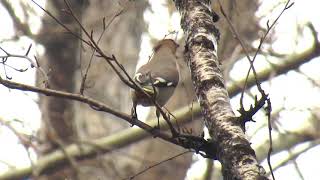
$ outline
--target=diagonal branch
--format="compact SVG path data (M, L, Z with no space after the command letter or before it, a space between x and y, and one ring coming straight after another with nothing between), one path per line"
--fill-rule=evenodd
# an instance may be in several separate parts
M129 128L114 134L94 140L90 141L90 145L87 143L81 143L80 147L78 142L65 147L65 154L59 149L40 158L34 165L35 168L39 174L43 174L45 171L49 171L58 167L63 168L68 161L66 155L67 153L71 157L78 160L82 160L92 158L102 153L108 153L137 142L151 136L144 130L139 128ZM33 167L30 166L28 167L19 168L8 171L6 173L0 174L0 179L22 179L31 175L32 173ZM191 113L189 107L185 107L173 112L176 116L178 123L185 123L191 121ZM152 127L156 126L159 122L155 119L151 119L153 120L148 120L150 126ZM160 125L164 130L168 129L168 124L164 121L160 121ZM200 113L198 113L193 116L200 116ZM199 109L198 106L193 109Z
M7 0L1 0L0 3L4 6L11 17L13 21L14 26L16 30L22 32L22 34L27 36L31 37L33 36L31 31L27 23L23 23L20 19L16 14L12 4Z
M73 18L79 26L81 30L84 34L89 40L84 40L82 37L75 33L69 28L55 17L51 12L47 10L42 7L36 2L34 0L30 0L48 15L52 18L68 32L80 40L84 43L93 48L96 53L97 51L97 56L103 58L113 70L117 75L123 83L132 88L143 93L143 94L151 100L164 119L168 124L173 137L177 137L178 133L175 129L170 120L170 117L165 113L157 102L146 92L138 85L133 80L129 75L125 69L118 61L114 55L110 56L112 57L106 55L99 46L98 43L94 39L92 30L90 34L88 31L81 23L81 22L76 16L74 13L68 0L64 0L67 9L64 11ZM134 123L130 122L132 123L130 124L136 124ZM134 119L131 120L134 121Z

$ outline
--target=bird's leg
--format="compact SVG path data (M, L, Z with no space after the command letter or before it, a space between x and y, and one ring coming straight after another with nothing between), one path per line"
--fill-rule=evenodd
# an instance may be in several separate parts
M171 118L170 114L171 116L170 112L166 112L166 117L167 117L170 122L171 120Z
M166 112L166 117L163 118L167 118L169 124L168 125L172 127L171 132L172 130L172 135L174 138L178 136L179 136L180 132L180 128L178 122L177 123L177 118L165 107L163 107L164 112ZM173 120L175 120L177 127L178 131L177 132L173 125L171 119L172 116Z
M135 103L133 103L133 105L131 109L131 116L132 120L131 127L134 126L134 122L138 119L137 114L137 109L136 111L137 104Z
M160 130L160 111L157 107L156 112L156 116L158 121L158 125L154 128L156 128Z

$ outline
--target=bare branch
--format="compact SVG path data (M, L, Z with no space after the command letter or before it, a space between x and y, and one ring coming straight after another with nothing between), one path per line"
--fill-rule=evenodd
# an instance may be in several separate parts
M13 21L15 29L18 31L21 31L24 35L32 37L33 36L29 27L27 23L25 23L21 22L19 17L18 17L14 11L13 7L12 6L9 2L8 0L1 0L0 3L4 6L11 17Z
M91 143L86 143L80 142L82 146L79 146L79 142L66 146L65 149L69 156L78 159L76 160L81 160L94 157L103 153L107 153L121 148L137 142L145 138L150 136L145 130L138 128L129 128L119 132L106 137L101 138L89 141ZM37 161L34 165L37 170L39 174L43 174L44 172L56 167L58 165L60 167L68 161L64 153L59 149L42 157ZM14 169L0 175L0 179L19 179L30 176L32 172L33 167L24 167L22 168ZM190 121L191 114L189 108L185 107L178 110L173 113L176 114L177 120L180 123L186 123ZM156 119L151 119L153 120L148 120L150 126L153 127L158 123ZM164 130L168 128L168 124L164 121L160 121L160 125L162 126ZM200 113L194 115L196 116L200 116ZM199 106L194 109L198 109L199 113Z
M85 83L88 73L88 72L90 68L92 63L93 57L96 51L94 50L96 49L94 49L91 55L88 66L87 67L84 75L81 82L80 89L80 94L83 94L83 92L85 88ZM124 10L120 10L119 12L114 15L108 23L106 26L105 22L105 18L103 18L103 30L99 37L98 41L97 42L98 45L100 41L103 36L103 35L111 24L115 19L117 17L121 15L123 11Z
M32 45L30 45L26 53L24 54L26 55L22 55L12 54L8 52L1 47L0 46L0 50L1 50L7 55L1 56L0 55L0 59L5 59L7 60L8 58L12 58L12 57L25 59L29 61L31 65L31 67L36 67L40 72L43 76L45 78L44 82L49 82L47 74L44 70L38 63L36 58L35 57L35 62L30 58L28 56L31 46ZM21 70L18 70L17 68L17 71L21 71ZM3 63L5 66L4 62ZM23 71L24 71L23 69L22 72Z
M122 179L124 180L129 179L133 179L149 170L157 166L159 166L159 165L172 160L187 153L191 152L193 151L185 151L183 152L178 154L166 159L154 164L150 166L149 166L141 171L137 173L136 174L131 176L127 178Z

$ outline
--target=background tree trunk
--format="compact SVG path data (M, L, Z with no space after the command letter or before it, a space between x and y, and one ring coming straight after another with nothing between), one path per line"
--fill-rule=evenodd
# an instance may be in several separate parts
M138 58L140 47L141 35L144 29L144 22L142 18L143 13L147 3L143 1L133 3L125 1L92 1L84 3L81 1L71 1L71 5L76 15L89 32L93 30L95 39L98 39L103 29L102 19L105 17L107 25L111 20L111 25L107 28L99 44L101 48L109 55L114 54L117 58L124 66L129 74L133 75ZM128 124L108 114L98 112L85 105L77 103L72 103L66 100L41 96L40 101L40 106L44 122L40 135L45 138L42 140L47 143L56 145L57 141L66 144L73 142L89 140L93 138L102 137L128 127ZM46 52L46 57L41 58L41 62L51 73L49 80L50 88L78 93L80 92L80 85L93 52L86 45L80 44L79 40L68 33L59 25L50 18L45 16L42 30L37 38L39 42L45 46ZM125 112L129 112L131 105L131 100L129 96L129 88L124 84L120 80L103 59L93 56L91 67L88 72L88 76L86 81L84 95L100 100L105 103L110 107ZM93 159L89 161L82 162L77 171L78 175L82 179L112 179L123 174L116 174L113 168L120 169L130 168L125 158L119 156L111 158ZM73 32L80 33L78 26L72 17L61 11L66 8L63 1L49 1L46 8L51 12L62 22L72 27ZM61 171L57 171L47 179L64 179L68 177L73 177L74 172L68 168ZM112 19L119 11L123 11L120 15L112 21ZM52 132L56 132L56 136L52 137ZM118 163L112 165L113 161Z
M75 92L76 87L74 82L76 79L75 74L78 62L80 51L79 39L66 32L60 25L53 21L53 19L46 14L43 19L43 26L36 38L38 43L42 44L45 49L45 56L40 58L40 63L49 73L49 81L48 83L50 88L70 92ZM44 155L54 149L63 147L68 144L72 143L77 137L77 132L76 128L74 103L64 99L40 95L39 105L42 113L42 127L39 133L40 138L44 144L42 144L42 153ZM74 19L70 16L61 11L66 8L64 1L48 1L46 5L45 9L53 13L54 16L69 27L74 33L79 34L81 29L76 25ZM42 179L62 179L67 177L71 178L75 178L75 172L70 168L66 168L52 174L50 172L47 177L43 176ZM71 0L70 3L76 17L81 17L82 11L86 9L87 5L83 1ZM41 85L42 78L40 74L37 78Z

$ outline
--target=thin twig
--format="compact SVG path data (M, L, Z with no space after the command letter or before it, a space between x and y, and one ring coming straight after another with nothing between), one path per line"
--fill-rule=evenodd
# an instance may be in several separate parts
M141 171L137 173L136 174L131 176L127 178L122 179L124 180L129 179L131 180L142 174L147 171L157 166L159 166L159 165L172 160L187 153L191 152L193 152L189 150L184 152L183 152L171 157L164 160L156 163L150 166L149 166Z
M83 94L83 92L85 88L85 83L89 70L91 66L94 54L96 51L94 48L90 58L89 63L86 69L86 71L82 79L82 81L80 87L80 94ZM119 12L114 15L108 23L109 24L105 25L105 17L103 20L103 30L97 42L98 46L99 44L99 43L102 37L108 28L115 19L117 17L124 11L122 10L119 11Z
M141 121L137 120L133 122L131 116L113 109L100 102L88 97L86 97L82 95L55 90L45 88L41 88L23 84L14 82L8 80L2 79L0 76L0 84L12 89L16 89L24 91L29 91L38 93L43 94L49 96L53 96L55 97L78 101L89 105L93 107L96 107L97 110L109 113L124 120L137 126L145 130L150 133L155 137L159 137L165 140L173 143L177 145L181 145L177 140L173 138L169 135L156 129Z
M210 150L215 147L214 143L207 141L201 137L189 135L182 135L178 134L178 136L174 137L173 136L154 128L147 124L139 120L132 120L131 116L119 111L113 109L107 106L103 103L88 97L78 94L44 88L41 88L23 84L14 82L0 78L0 84L1 84L11 89L16 89L24 91L29 91L38 93L50 96L72 100L84 103L90 106L95 108L96 110L105 112L111 114L139 127L149 133L154 137L158 137L164 140L185 148L194 150L198 153L205 157L211 158L215 158L215 153Z
M171 133L172 131L172 136L176 137L178 133L177 133L169 119L161 108L157 102L156 102L145 92L143 90L140 86L136 84L126 71L123 66L119 63L115 57L115 56L110 57L105 54L100 48L95 40L93 39L92 32L90 33L86 30L79 20L75 15L68 0L64 0L65 3L67 7L67 11L66 12L72 16L79 26L80 28L89 39L89 41L85 41L83 38L78 35L74 33L66 26L55 17L48 11L46 10L38 4L33 0L32 1L40 8L52 18L60 25L73 35L91 47L97 52L99 56L105 59L106 61L117 75L120 79L123 82L130 87L136 90L138 90L145 94L154 104L170 127ZM112 62L115 62L122 72L127 77L123 77L121 73L117 69Z
M266 110L268 122L268 128L269 142L269 146L267 158L267 162L272 176L273 180L275 180L275 178L272 167L271 162L271 156L273 149L272 131L271 118L271 113L272 109L271 108L271 102L269 98L267 100L267 105Z
M248 71L243 89L246 89L250 72L251 70L252 69L256 83L258 89L262 96L266 96L266 95L262 88L258 79L258 77L253 64L262 46L262 45L270 31L275 25L276 23L284 12L288 9L293 6L294 3L290 3L290 0L287 1L284 8L271 25L270 27L269 23L269 19L267 22L267 30L263 37L261 37L259 45L256 51L252 60L251 59L245 45L241 39L240 36L235 29L231 21L228 17L224 11L221 3L220 0L218 0L221 12L226 19L232 32L238 40L244 51L246 56L250 63L250 66ZM267 100L267 107L269 138L269 148L267 160L268 160L268 164L273 180L275 179L272 168L270 160L270 158L272 151L272 135L271 130L272 132L271 119L271 102L269 98ZM243 102L244 91L243 90L241 94L240 103L241 109L244 109Z
M31 26L28 26L28 23L25 23L30 19L25 20L25 22L22 22L15 12L15 9L13 8L13 4L9 3L11 1L7 0L1 0L0 3L4 6L8 13L10 15L13 22L14 26L16 30L16 31L20 31L25 35L31 37L32 37L32 33L30 29Z
M88 41L84 40L82 37L75 33L69 28L60 21L49 11L48 11L45 9L43 7L33 0L31 0L32 2L38 6L38 7L52 18L61 26L70 33L74 36L79 39L86 44L91 47L92 47L92 44Z
M100 48L95 40L93 39L92 34L87 31L81 23L80 21L74 14L70 4L67 0L64 0L68 10L68 12L74 19L80 27L80 28L85 34L90 41L88 42L93 49L98 53L100 57L104 58L106 61L121 80L123 82L127 85L132 88L136 88L137 87L129 83L127 79L130 79L132 78L130 76L126 76L126 80L113 64L112 61L116 61L117 60L113 58L106 55ZM60 24L62 24L59 20L55 18L56 21Z
M12 54L8 52L4 49L1 46L0 49L1 50L7 55L1 56L0 55L0 59L16 58L20 58L28 60L31 64L31 67L36 67L41 73L45 79L45 82L49 82L48 77L45 71L44 70L37 62L37 60L35 60L36 62L35 62L30 58L27 56L29 51L29 48L28 50L26 54L27 55L22 55Z
M230 19L226 14L224 10L220 1L221 0L218 0L218 1L220 8L221 13L222 13L226 20L230 28L232 33L234 34L236 38L239 42L244 51L246 56L250 63L250 67L246 77L247 77L245 83L244 88L242 89L245 89L247 84L247 80L251 69L253 70L255 80L259 90L260 88L260 83L259 83L257 78L257 74L256 72L253 64L254 60L251 60L250 55L249 57L249 52L246 47L245 44L240 37L240 36L233 25ZM242 91L241 95L240 102L241 107L243 107L243 99L244 91Z

